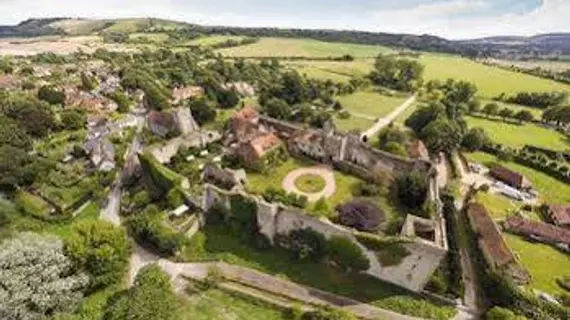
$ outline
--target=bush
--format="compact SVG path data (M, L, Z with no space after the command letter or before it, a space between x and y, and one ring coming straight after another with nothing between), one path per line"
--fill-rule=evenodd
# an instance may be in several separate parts
M149 205L142 213L127 219L125 224L129 232L140 245L151 248L160 254L166 256L171 256L176 254L186 242L186 238L182 235L169 228L163 224L163 216L157 207L153 205Z
M170 190L167 195L167 200L168 204L171 209L175 209L183 205L184 203L184 197L182 193L182 191L175 187Z
M303 261L310 261L315 262L322 261L327 253L327 240L322 234L309 228L307 229L302 229L292 230L288 235L278 235L275 240L276 244L290 251L295 259Z
M521 316L515 315L515 313L508 309L503 308L499 307L494 307L488 311L485 316L485 320L524 320L527 319L523 316Z
M378 185L362 181L357 184L357 185L353 193L356 196L368 197L372 197L380 195L381 191L381 187Z
M361 248L359 247L350 240L344 237L334 236L328 241L328 259L345 272L351 271L352 272L357 272L369 269L370 265L369 261L364 254Z
M372 202L364 199L358 199L351 202L337 206L336 210L339 212L339 222L343 225L355 228L361 231L374 231L378 229L381 223L385 221L385 213Z
M57 105L55 104L63 105L65 101L65 94L49 86L42 86L38 91L38 97L39 99L47 102L52 105Z
M301 318L301 320L357 320L358 318L351 314L341 310L335 309L329 307L325 307L325 308L314 311L304 313Z

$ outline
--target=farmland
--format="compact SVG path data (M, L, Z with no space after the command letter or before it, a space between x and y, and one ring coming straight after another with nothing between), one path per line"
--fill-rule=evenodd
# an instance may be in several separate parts
M209 46L224 42L229 40L233 40L238 41L244 38L245 37L237 36L233 36L217 35L219 36L214 36L202 37L189 41L189 45Z
M474 83L479 89L479 95L484 98L494 98L502 93L511 94L522 91L561 91L570 90L570 86L553 81L489 66L463 58L449 55L423 54L419 60L425 65L425 76L426 80L445 80L449 78L468 81Z
M515 123L506 123L498 119L488 119L477 117L467 117L467 121L470 127L478 127L483 128L494 142L503 144L512 147L520 148L527 144L557 150L566 150L570 149L570 145L566 136L560 133L550 129L544 128L532 123L519 125Z
M363 45L340 43L332 43L306 39L265 38L263 38L256 43L248 45L218 50L220 54L230 57L312 57L316 58L333 57L338 57L347 54L357 57L374 57L381 53L388 53L392 50L382 46Z
M516 67L526 69L530 69L539 68L550 71L559 72L570 70L570 61L554 61L540 60L522 61L502 60L492 59L488 59L487 62L500 65L507 67Z

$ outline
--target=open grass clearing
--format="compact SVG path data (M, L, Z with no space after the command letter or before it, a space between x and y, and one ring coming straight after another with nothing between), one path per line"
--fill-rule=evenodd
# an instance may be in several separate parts
M225 42L226 41L230 40L239 41L245 38L246 37L241 36L223 35L216 35L212 36L206 36L191 40L187 44L191 45L210 46Z
M406 101L406 97L398 96L389 96L380 94L371 90L359 91L353 94L340 96L338 99L344 108L354 115L375 118L380 118L389 114L404 102Z
M491 217L495 220L503 220L517 211L524 215L525 218L538 221L542 221L540 214L536 212L522 211L523 203L518 201L513 200L505 196L499 194L495 194L487 192L479 192L476 197L477 202L478 202L485 206L489 212Z
M350 118L342 119L337 116L334 117L333 121L336 127L341 131L347 132L356 130L363 131L369 128L374 124L374 120L367 118L351 115Z
M438 54L423 54L419 60L425 65L424 79L429 80L444 80L451 78L458 80L465 80L474 83L479 89L478 95L484 98L494 98L502 93L511 94L523 91L537 92L542 91L566 91L570 90L570 86L550 80L502 69L498 67L488 66L468 59L450 55Z
M298 67L294 68L302 75L310 79L326 80L330 80L336 82L344 83L348 83L351 77L333 72L315 67L309 66L305 66L303 67Z
M465 117L470 128L483 128L494 142L503 144L511 147L520 148L527 144L550 149L562 151L570 149L570 139L563 134L556 131L539 126L533 123L526 123L522 124L514 123L506 123L501 119L478 117Z
M549 245L530 242L518 236L504 233L505 240L510 248L520 260L523 265L530 273L532 277L532 281L528 286L533 289L535 289L552 294L558 294L565 291L555 282L557 278L568 275L570 268L570 257L566 254Z
M266 305L253 299L246 299L223 291L218 289L211 289L204 291L198 291L190 293L188 297L182 300L182 319L187 320L215 320L238 319L267 320L277 320L286 319L283 312Z
M533 185L535 189L539 192L541 201L548 203L570 203L570 185L564 183L546 174L531 168L512 162L503 162L493 155L481 152L474 153L464 154L470 162L480 163L488 167L492 167L493 163L497 163L511 169L524 175Z
M182 257L189 261L205 261L220 260L230 263L254 269L302 284L349 297L387 309L428 319L450 319L455 313L454 308L435 304L421 298L405 290L363 274L345 274L333 268L320 263L302 262L292 259L290 253L278 248L274 248L267 250L260 250L250 245L242 238L224 226L208 226L194 235L189 246L184 251Z
M295 186L301 191L307 193L315 193L320 192L325 188L326 182L324 178L319 175L311 174L307 174L301 176L295 180Z
M225 56L234 57L317 57L321 58L328 57L338 57L347 54L357 58L362 57L374 57L381 53L388 53L392 51L391 49L381 46L340 43L326 42L309 39L269 38L262 38L256 43L238 47L219 49L218 52Z

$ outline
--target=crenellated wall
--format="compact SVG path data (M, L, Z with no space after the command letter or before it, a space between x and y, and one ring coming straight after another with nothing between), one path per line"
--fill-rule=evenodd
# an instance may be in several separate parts
M445 245L440 245L442 241L428 241L420 238L400 237L402 244L406 249L408 253L397 265L386 267L382 265L377 256L376 252L365 247L357 238L354 230L332 223L329 219L312 217L298 209L286 207L282 205L268 203L261 199L243 192L232 192L220 189L212 185L207 185L206 189L203 209L207 212L210 207L216 203L223 204L226 208L231 209L230 196L238 194L254 201L257 205L257 221L261 232L272 241L277 234L288 234L291 230L310 228L329 238L333 236L341 236L349 239L362 249L370 263L370 267L365 273L380 279L417 292L421 291L448 251ZM369 235L373 238L378 236Z

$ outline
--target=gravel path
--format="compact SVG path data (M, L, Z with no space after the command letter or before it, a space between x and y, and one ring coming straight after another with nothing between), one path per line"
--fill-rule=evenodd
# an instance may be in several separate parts
M415 103L416 99L416 95L413 95L391 113L385 117L377 120L371 128L370 128L361 135L362 138L366 137L369 138L374 136L383 128L391 123L401 114L407 109Z
M334 194L336 190L336 184L333 172L329 167L319 166L318 167L302 168L293 171L288 174L283 181L282 184L283 189L288 192L294 192L294 193L306 196L310 202L314 202L318 200L323 197L328 198ZM325 180L325 186L323 190L319 192L315 193L306 193L298 189L295 185L295 182L300 176L309 175L317 175L321 177Z

